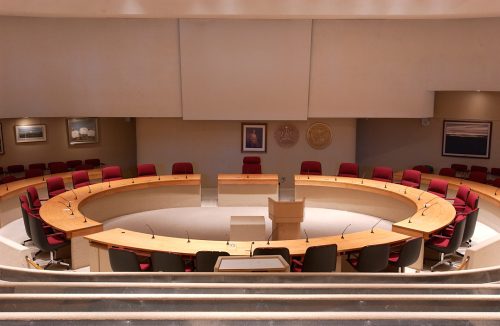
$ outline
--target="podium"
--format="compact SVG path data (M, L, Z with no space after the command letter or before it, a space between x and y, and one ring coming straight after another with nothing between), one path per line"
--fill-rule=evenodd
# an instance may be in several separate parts
M301 225L304 215L304 200L292 202L284 202L276 201L271 198L268 198L268 202L269 218L272 220L273 240L289 240L301 238Z

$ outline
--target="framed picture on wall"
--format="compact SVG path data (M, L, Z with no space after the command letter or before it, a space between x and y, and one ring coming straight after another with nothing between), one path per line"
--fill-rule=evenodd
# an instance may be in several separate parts
M98 118L68 118L67 121L67 129L69 145L90 144L98 143Z
M47 140L46 133L46 125L41 124L39 125L17 125L13 128L15 128L15 137L16 143L42 142Z
M267 125L265 124L242 123L241 133L241 152L267 152Z
M443 127L442 150L442 156L449 156L466 157L477 158L490 158L492 121L457 121L445 120Z
M0 123L0 155L3 154L4 154L4 144L3 137L2 126Z

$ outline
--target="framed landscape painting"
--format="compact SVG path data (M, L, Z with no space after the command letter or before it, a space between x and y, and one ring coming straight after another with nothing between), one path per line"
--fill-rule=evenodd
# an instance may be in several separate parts
M71 118L67 119L67 123L68 139L69 145L89 144L98 143L98 118Z
M490 158L491 138L492 122L488 121L457 121L445 120L443 125L442 154L444 156L471 157L472 158Z
M242 127L241 144L242 152L266 152L267 148L267 124L256 124L242 123Z
M15 137L16 143L20 143L41 142L47 140L46 133L46 125L42 124L38 125L15 125Z

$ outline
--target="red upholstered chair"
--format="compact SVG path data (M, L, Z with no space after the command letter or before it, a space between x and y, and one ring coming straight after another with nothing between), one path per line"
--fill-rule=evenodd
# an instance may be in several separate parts
M390 167L385 167L379 166L381 167L375 167L373 170L372 175L372 179L375 180L386 182L393 182L393 169Z
M0 184L5 184L16 181L19 179L14 176L8 175L10 176L4 176L4 177L0 179Z
M27 192L27 198L29 205L30 209L35 210L39 210L42 205L42 201L45 201L49 199L40 199L39 196L37 189L33 186L30 186L26 188Z
M68 168L72 170L74 170L76 166L82 165L82 160L71 160L66 162Z
M421 249L423 238L417 237L408 240L401 246L397 250L391 251L388 263L398 268L398 271L404 273L404 268L416 262L419 257Z
M105 182L113 181L122 179L122 175L121 168L120 166L110 166L102 169L102 181Z
M155 165L153 164L139 164L137 167L137 175L138 177L151 176L155 176L157 175Z
M465 206L454 206L457 212L462 214L467 214L472 211L478 208L479 196L478 194L472 191L471 191L468 196L466 201Z
M413 167L413 170L416 170L422 173L428 174L433 172L430 166L426 165L418 165Z
M97 168L101 166L101 164L100 159L94 158L96 159L86 159L84 163L85 165L89 165L93 167L91 168Z
M88 172L85 170L82 170L78 171L74 171L72 174L72 178L73 188L76 189L82 187L84 187L90 185L90 182Z
M254 156L248 156L243 158L242 174L261 174L261 166L260 161L261 163L260 157Z
M50 162L48 163L48 167L49 169L51 174L61 173L68 172L68 167L66 163L64 162Z
M480 171L471 171L469 175L469 176L468 180L480 183L487 183L487 173Z
M496 176L500 176L500 168L491 168L491 175Z
M172 175L183 174L193 174L193 167L192 163L188 162L177 162L172 165Z
M481 166L472 165L471 168L471 172L476 172L474 171L482 172L486 174L487 174L488 170L487 167Z
M444 180L438 179L432 179L429 184L428 187L427 192L431 193L442 198L446 198L448 189L448 182Z
M436 251L440 253L440 261L431 267L431 273L438 266L448 262L451 264L451 260L445 258L452 255L453 255L460 246L462 242L466 221L466 215L460 215L454 220L453 234L449 237L442 235L434 235L426 242L425 246Z
M345 177L352 177L356 178L359 177L359 168L357 163L341 163L339 167L338 176Z
M492 181L491 185L495 187L500 188L500 178L496 178L496 179Z
M303 175L322 175L322 167L320 162L316 161L303 161L301 164L301 169L300 174Z
M456 170L452 168L441 168L439 172L439 175L451 177L456 177Z
M44 172L43 170L39 169L29 169L25 171L25 177L26 179L31 178L43 176Z
M456 172L457 177L465 178L468 174L468 166L463 164L451 164L451 168L455 170Z
M421 172L416 170L405 170L402 177L401 184L402 185L414 188L420 188L421 182Z
M24 165L11 165L7 167L7 172L10 173L20 173L24 172Z
M91 165L86 164L83 164L75 166L74 170L76 171L89 170L93 169L94 167Z
M460 185L458 189L455 198L447 198L447 200L453 200L453 204L452 205L456 208L461 208L465 207L466 202L470 192L470 188L466 185Z
M45 169L46 171L46 164L44 163L31 163L33 164L29 164L28 169L40 169L44 171Z
M62 177L51 177L46 179L47 189L47 191L49 198L55 197L56 196L67 191L65 187L64 182Z

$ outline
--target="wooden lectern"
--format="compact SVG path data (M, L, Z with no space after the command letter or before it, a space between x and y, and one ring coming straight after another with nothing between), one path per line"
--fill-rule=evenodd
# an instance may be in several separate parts
M272 239L275 240L289 240L301 238L301 225L304 215L304 200L292 202L284 202L276 201L271 198L268 198L269 217L272 221L272 229L274 232Z

